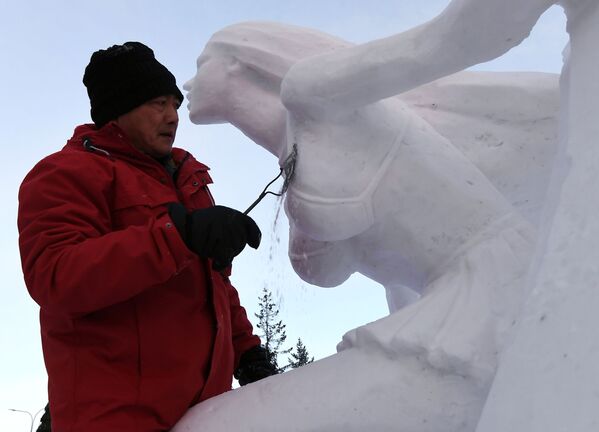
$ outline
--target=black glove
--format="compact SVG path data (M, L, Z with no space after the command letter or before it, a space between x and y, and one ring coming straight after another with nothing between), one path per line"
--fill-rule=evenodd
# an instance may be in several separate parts
M247 244L256 249L260 245L261 235L260 230L254 221L248 216L236 210L222 206L217 206L196 210L189 213L181 203L170 203L168 207L169 214L183 240L190 249L201 257L212 258L214 270L222 270L231 265L233 258L239 254Z
M259 345L248 350L241 356L238 368L234 371L234 376L238 381L241 386L257 381L270 376L278 374L278 371L274 364L269 360L269 352L263 347Z

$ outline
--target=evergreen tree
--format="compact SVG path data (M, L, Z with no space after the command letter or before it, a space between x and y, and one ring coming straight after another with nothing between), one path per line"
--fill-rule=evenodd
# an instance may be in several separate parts
M278 356L288 354L292 349L281 349L286 340L286 325L278 318L279 312L279 306L273 301L272 294L265 285L262 291L262 295L259 299L259 313L253 315L259 320L257 326L262 332L260 336L264 346L267 350L269 354L269 361L276 366L279 372L283 372L287 367L279 367L278 362Z
M310 363L314 361L314 357L310 358L309 354L307 349L299 337L295 348L295 352L291 352L291 357L288 358L289 363L289 367L295 369Z

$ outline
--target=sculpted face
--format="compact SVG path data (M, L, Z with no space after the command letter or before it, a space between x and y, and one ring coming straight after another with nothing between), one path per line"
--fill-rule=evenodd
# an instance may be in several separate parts
M197 60L197 71L195 76L189 80L183 85L183 89L187 91L188 107L190 120L195 124L205 124L222 123L227 122L222 113L226 106L227 94L228 90L222 86L227 81L222 78L230 72L230 68L224 59L213 57L207 53L203 53Z

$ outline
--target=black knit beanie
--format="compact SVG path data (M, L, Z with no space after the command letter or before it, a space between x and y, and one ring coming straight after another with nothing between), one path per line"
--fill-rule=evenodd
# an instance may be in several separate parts
M153 51L148 47L139 42L127 42L122 45L115 45L105 50L100 50L93 53L84 73L83 82L87 89L91 107L91 117L98 128L154 98L167 95L173 95L183 102L183 96L176 84L176 79L168 69L155 59Z

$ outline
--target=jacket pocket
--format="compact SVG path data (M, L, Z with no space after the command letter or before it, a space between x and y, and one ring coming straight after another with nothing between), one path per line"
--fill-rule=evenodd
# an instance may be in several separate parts
M208 185L213 183L212 179L207 171L203 170L198 170L191 175L180 188L184 205L191 210L214 206L214 200L208 188Z
M167 204L177 200L168 196L156 197L143 192L135 193L124 191L115 196L112 214L112 223L114 231L126 228L130 226L143 226L148 225L149 221L162 215L167 212Z

